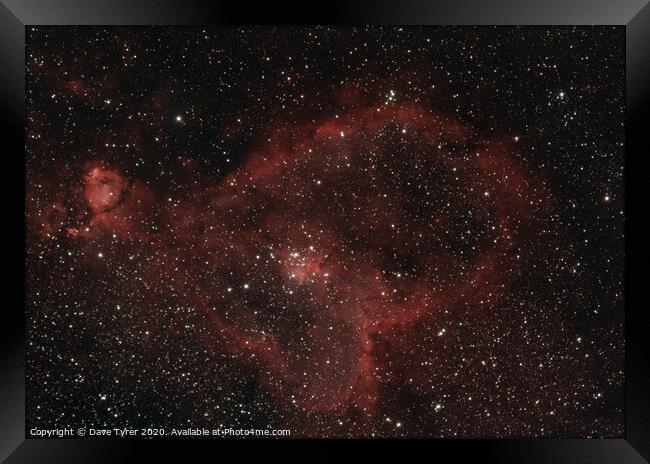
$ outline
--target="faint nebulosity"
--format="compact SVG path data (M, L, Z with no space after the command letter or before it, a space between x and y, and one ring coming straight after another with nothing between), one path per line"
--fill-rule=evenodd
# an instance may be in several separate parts
M27 29L26 233L27 237L27 427L216 427L289 429L297 437L622 437L624 430L623 245L624 29L611 27L210 27L39 27Z

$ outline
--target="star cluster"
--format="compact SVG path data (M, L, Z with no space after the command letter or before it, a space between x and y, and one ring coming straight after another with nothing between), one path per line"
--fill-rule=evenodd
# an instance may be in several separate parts
M32 28L27 31L26 233L27 237L27 427L224 427L292 430L292 437L621 437L623 433L623 244L624 36L621 28L457 27L260 27L243 28L96 27Z

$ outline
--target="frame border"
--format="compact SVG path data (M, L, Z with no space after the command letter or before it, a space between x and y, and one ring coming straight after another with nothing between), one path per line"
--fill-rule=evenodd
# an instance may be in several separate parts
M362 0L347 4L319 5L318 14L301 9L296 5L281 5L275 2L257 6L205 0L111 0L1 0L0 8L0 116L9 136L5 138L9 172L21 172L22 176L9 176L9 181L1 184L9 204L9 260L12 272L8 276L11 298L3 314L0 342L0 460L9 463L49 462L121 462L151 458L152 454L170 458L187 459L187 448L180 450L172 440L133 440L25 439L25 418L24 219L24 152L25 26L32 25L132 25L154 24L177 25L226 24L303 24L516 25L624 25L626 32L625 251L626 412L625 439L604 439L408 440L274 440L264 444L275 451L289 443L327 445L322 449L325 457L344 442L359 444L378 456L384 454L388 444L404 445L422 452L448 453L460 461L478 458L486 462L502 462L646 463L650 458L650 359L645 325L641 322L643 308L632 304L631 295L636 295L630 287L641 288L641 277L628 273L633 257L629 232L631 202L630 187L632 181L631 160L650 153L646 121L650 120L650 0L552 0L541 2L530 0L504 0L490 4L481 0L458 0L452 4L435 0L403 0L398 4L389 0ZM253 447L248 445L249 440L197 440L192 443L192 455L216 449L249 453Z

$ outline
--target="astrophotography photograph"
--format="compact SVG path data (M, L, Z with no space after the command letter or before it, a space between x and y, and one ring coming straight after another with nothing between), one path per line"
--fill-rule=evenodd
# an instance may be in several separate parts
M37 438L83 437L194 438L625 438L624 254L625 27L611 26L25 26L26 437Z

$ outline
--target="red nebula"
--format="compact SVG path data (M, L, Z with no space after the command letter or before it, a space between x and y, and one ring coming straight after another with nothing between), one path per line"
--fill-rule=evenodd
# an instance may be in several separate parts
M398 349L401 341L391 335L395 329L413 327L441 309L497 299L517 264L510 253L520 233L513 219L528 209L535 194L527 184L525 170L503 142L469 140L470 130L454 119L432 114L417 105L393 108L373 107L355 110L342 117L295 129L285 140L259 149L215 191L211 193L215 219L230 215L233 221L215 222L216 234L226 237L237 236L238 259L222 261L225 270L245 269L260 250L277 250L265 273L280 276L273 291L295 296L301 317L310 322L304 330L288 333L267 331L262 317L253 317L245 323L227 321L210 308L215 330L227 340L234 356L244 348L258 366L263 383L281 398L289 398L307 410L344 412L351 409L372 417L380 400L373 338L388 340ZM428 150L414 155L410 162L432 172L443 169L452 181L456 166L463 166L463 190L469 194L455 206L471 208L495 224L476 252L467 259L442 246L437 250L426 242L439 240L440 230L453 221L458 211L433 208L422 217L405 217L400 200L408 187L395 181L385 163L390 161L390 141L385 134L390 130L427 144ZM418 258L416 274L394 270L394 253L410 254L418 243L432 251ZM223 252L208 239L195 242L205 255L219 255ZM264 312L264 303L251 304L245 295L235 303L247 313L256 308ZM470 155L462 157L439 145L462 145ZM309 353L298 353L293 337L308 341ZM196 289L208 298L213 289ZM432 186L444 181L431 179ZM431 223L444 225L432 230ZM246 212L256 212L254 220Z
M87 163L82 192L82 200L90 211L90 220L85 216L73 218L77 225L66 228L67 235L72 238L83 237L96 237L98 233L104 233L132 240L152 238L144 226L154 200L153 194L139 181L128 182L117 170L104 168L98 163Z
M100 167L93 167L85 177L84 196L94 213L102 213L114 208L124 199L125 193L128 187L128 182L120 176L117 172L109 170L105 170Z
M196 188L176 206L165 199L158 202L141 182L124 178L117 170L90 164L84 178L83 196L92 213L86 234L74 229L70 236L95 237L94 230L105 231L128 240L143 242L157 258L141 270L138 278L153 288L157 282L204 312L201 342L220 348L250 364L264 387L275 394L281 404L321 413L356 414L371 420L381 402L381 362L388 346L392 352L408 351L411 341L402 335L445 310L465 310L499 298L516 269L515 249L529 225L516 220L530 208L546 204L530 186L529 176L507 143L478 138L455 118L437 114L417 105L361 107L333 119L278 130L275 139L251 152L243 164L216 186ZM162 285L161 269L170 268L193 279L166 279ZM163 227L151 231L142 225L154 210ZM399 158L392 153L397 145L411 156Z

